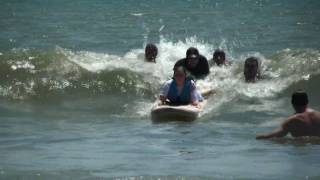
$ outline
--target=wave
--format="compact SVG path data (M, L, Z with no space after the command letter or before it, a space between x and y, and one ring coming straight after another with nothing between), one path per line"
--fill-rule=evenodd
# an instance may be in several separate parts
M71 94L88 95L94 95L106 93L123 94L150 95L154 88L151 85L156 78L153 76L147 76L149 72L143 72L128 63L122 63L119 57L87 52L80 52L76 53L60 48L53 49L55 50L46 51L23 49L15 49L0 56L0 95L7 98L23 100L33 98L42 98L50 96L59 96Z
M144 62L144 49L134 49L122 56L85 51L73 51L59 47L49 50L27 49L14 49L0 54L0 96L3 98L19 100L40 99L57 99L69 96L94 96L98 97L102 95L111 94L115 96L132 96L138 99L152 99L148 102L153 101L164 81L170 78L175 61L185 56L186 49L191 46L197 47L201 53L210 59L216 46L200 42L195 38L190 38L185 41L171 42L163 39L157 44L159 51L159 56L156 64ZM245 101L255 99L272 99L283 93L299 87L317 88L319 80L320 68L320 50L308 49L299 49L295 50L285 49L267 57L259 53L251 53L236 55L222 43L220 47L226 48L227 58L233 60L233 65L228 67L211 67L209 76L205 79L197 82L198 87L215 89L218 93L210 99L208 111L214 110L222 104L239 99ZM262 79L256 83L245 83L243 76L243 61L250 55L258 56L261 60Z

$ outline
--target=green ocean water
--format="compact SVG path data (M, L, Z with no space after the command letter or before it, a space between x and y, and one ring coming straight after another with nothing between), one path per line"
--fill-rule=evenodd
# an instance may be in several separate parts
M48 0L36 1L0 0L0 179L277 179L319 179L320 140L316 138L294 139L290 137L268 141L255 141L255 135L260 132L266 132L278 127L283 118L293 113L290 103L290 94L297 89L305 89L309 95L310 107L320 110L320 51L319 34L320 2L315 0L299 1L243 0L235 1L170 1L166 0L158 1L108 1L94 0L90 1ZM154 124L150 119L150 110L163 83L171 77L173 64L179 59L184 57L186 49L192 46L197 47L201 53L209 59L216 48L224 49L229 60L234 61L231 67L212 67L210 75L206 79L198 81L197 85L213 88L218 93L211 97L199 119L190 123L175 122ZM253 55L261 58L262 79L254 84L245 84L243 76L243 63L246 58ZM149 42L155 43L160 51L156 64L144 63L144 46Z

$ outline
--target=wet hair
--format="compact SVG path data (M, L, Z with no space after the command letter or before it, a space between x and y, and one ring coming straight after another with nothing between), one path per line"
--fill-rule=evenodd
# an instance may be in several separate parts
M188 48L188 50L186 52L186 57L189 57L191 55L195 55L199 56L199 52L197 48L192 47Z
M154 50L157 54L158 50L157 47L155 47L157 46L152 43L150 43L146 45L145 50Z
M247 58L245 61L245 66L247 66L247 65L252 63L255 62L258 67L259 65L258 58L252 56L252 57Z
M214 51L216 52L213 53L213 57L214 59L220 56L221 58L222 56L225 60L225 52L222 50L218 49Z
M297 106L305 106L309 103L308 98L308 97L307 93L302 90L297 90L299 91L295 91L292 95L292 99L291 100L292 105Z
M151 43L150 43L146 45L145 50L145 56L149 53L147 52L151 52L154 53L154 57L152 58L156 58L156 57L158 53L158 48L156 47L157 46Z
M260 70L259 59L253 56L248 58L245 61L244 68L244 72L245 80L248 82L254 82L255 80L260 78Z

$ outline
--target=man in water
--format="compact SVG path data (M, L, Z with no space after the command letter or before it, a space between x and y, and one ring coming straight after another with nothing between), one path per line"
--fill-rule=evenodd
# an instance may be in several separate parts
M224 51L219 49L218 49L213 53L213 57L212 59L214 64L218 66L229 65L231 65L231 62L227 60L226 61L226 56Z
M260 77L260 69L259 62L258 58L254 57L250 57L246 59L244 66L244 73L245 81L249 83L253 83L257 81Z
M186 78L186 71L184 67L183 66L179 66L174 68L174 75L172 79L166 82L160 94L160 99L162 103L162 104L179 105L186 105L190 104L196 106L198 105L198 102L203 100L203 98L199 95L195 85L194 81L188 78Z
M275 131L268 134L256 136L256 139L266 139L276 137L283 137L287 135L289 132L293 137L308 136L316 136L320 137L320 112L308 108L308 98L307 94L303 91L297 91L293 93L292 98L292 103L293 107L295 110L295 114L291 116L284 121L279 129Z
M156 58L158 53L158 49L157 48L154 44L150 43L145 47L145 60L148 62L152 62L156 63Z
M198 49L194 48L195 47L191 47L187 50L186 54L186 58L180 59L182 60L177 61L174 67L182 66L189 72L191 76L193 76L197 79L203 78L209 74L209 67L207 59L203 56L199 54Z

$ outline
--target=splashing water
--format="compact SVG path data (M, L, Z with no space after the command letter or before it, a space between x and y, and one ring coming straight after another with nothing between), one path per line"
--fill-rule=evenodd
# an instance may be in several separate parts
M80 93L79 96L119 93L129 96L134 95L138 100L132 110L128 110L128 112L136 111L139 115L148 114L145 107L150 107L163 83L172 77L172 68L175 62L179 59L185 57L186 49L192 46L198 48L200 53L207 57L210 62L214 49L227 46L222 43L218 47L198 41L196 37L192 37L185 40L187 41L170 42L163 38L157 45L159 52L157 59L157 63L148 63L144 61L144 49L134 49L121 56L104 53L99 53L84 51L75 52L58 47L54 50L44 51L29 49L15 49L9 52L5 52L0 56L1 60L1 73L2 80L0 86L0 93L2 97L17 99L29 99L33 97L41 98L50 95L54 97L57 93L61 96L66 96L69 94ZM217 109L221 105L236 99L248 100L254 98L258 99L265 98L273 98L293 84L300 81L307 80L311 77L320 75L320 55L319 51L310 49L300 50L294 50L286 49L275 54L269 57L265 57L259 53L242 54L238 56L234 55L231 49L226 48L227 58L233 60L232 66L220 67L214 66L210 68L211 73L206 79L197 81L197 85L199 89L214 89L217 93L211 97L205 112L211 112ZM258 57L261 61L262 79L255 83L245 83L243 76L243 63L245 58L252 55Z

